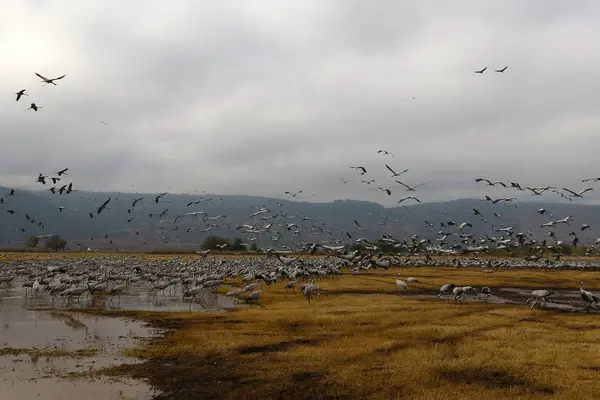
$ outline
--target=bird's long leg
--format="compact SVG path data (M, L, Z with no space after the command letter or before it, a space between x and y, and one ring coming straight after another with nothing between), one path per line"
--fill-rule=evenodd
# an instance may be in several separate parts
M537 303L539 301L537 300L538 299L534 300L530 308L533 309Z

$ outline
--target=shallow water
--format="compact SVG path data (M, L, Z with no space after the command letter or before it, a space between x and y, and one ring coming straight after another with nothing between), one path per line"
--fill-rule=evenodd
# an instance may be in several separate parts
M489 298L481 294L475 295L465 295L462 302L487 302L493 304L522 304L531 307L531 303L527 304L527 300L531 298L532 289L525 288L505 287L499 288L491 288L492 294ZM587 312L585 304L581 298L579 291L555 290L553 294L547 297L546 303L539 303L534 307L563 312ZM417 296L421 298L433 299L437 298L437 294L430 294ZM448 295L444 298L454 303L454 295Z
M136 346L140 341L156 335L157 331L133 320L92 316L64 310L29 309L30 306L45 308L45 297L27 299L12 291L0 299L0 351L11 353L0 357L0 400L85 398L89 400L150 399L154 393L151 387L146 383L125 378L111 378L99 376L95 372L102 368L127 363L135 363L139 360L123 357L123 350ZM82 351L81 356L69 352ZM63 352L63 356L56 355Z
M154 293L148 291L148 286L143 284L131 285L126 292L117 297L95 296L84 294L78 299L69 300L56 296L52 297L45 290L33 295L22 287L22 281L16 280L9 289L0 289L0 307L3 302L18 303L21 307L38 309L42 308L53 309L76 308L89 308L119 310L132 310L166 312L190 311L190 299L182 299L182 289L172 290L167 289L163 292ZM232 298L208 292L196 298L191 307L191 311L218 311L236 308Z
M44 357L37 359L28 355L0 357L0 400L21 400L25 399L60 400L75 398L80 399L97 400L151 399L155 393L149 385L143 382L125 378L96 377L92 375L81 377L75 376L81 373L89 373L101 367L125 363L128 359L118 359L111 360L101 357L91 357L80 359Z
M480 302L494 304L520 304L526 306L531 307L531 303L527 304L527 300L531 298L531 293L533 289L527 288L505 287L491 287L492 294L488 297L481 294L473 295L463 295L463 303L476 302ZM546 303L537 303L535 308L541 308L554 311L575 313L588 312L586 304L582 299L579 290L554 290L553 294L547 297ZM437 299L438 290L413 291L409 290L396 292L398 295L412 297L425 300L436 300L454 303L454 295L450 293L444 297ZM345 292L336 295L343 296L378 296L389 295L389 293L365 293L361 291L355 292ZM592 309L591 312L600 313L600 309L596 310ZM330 292L330 294L336 294L336 292Z

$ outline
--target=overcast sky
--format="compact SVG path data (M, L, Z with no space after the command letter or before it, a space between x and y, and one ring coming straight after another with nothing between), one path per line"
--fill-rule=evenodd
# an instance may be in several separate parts
M1 135L0 186L33 187L36 175L68 167L76 188L91 190L121 190L260 195L286 197L282 192L302 190L305 201L326 201L341 198L373 200L389 206L408 194L389 177L385 162L398 171L410 169L401 179L410 184L427 183L415 193L422 201L517 194L510 190L488 190L472 180L480 176L538 186L547 184L583 190L582 179L600 175L600 54L595 40L600 36L600 1L391 1L378 0L226 1L182 1L4 1L0 6L0 92L0 129ZM66 74L57 86L42 86L34 71L51 78ZM600 200L600 183L596 191L586 195L586 201ZM31 95L15 102L14 92L22 89ZM364 166L369 172L363 176L348 166ZM26 109L33 100L41 108L37 113ZM391 188L392 197L375 188L379 186ZM396 156L376 154L382 148ZM482 75L472 72L488 66ZM376 179L370 186L359 181ZM493 70L509 66L503 74Z

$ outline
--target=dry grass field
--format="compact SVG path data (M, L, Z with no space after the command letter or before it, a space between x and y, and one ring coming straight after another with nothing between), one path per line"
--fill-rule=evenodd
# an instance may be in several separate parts
M414 294L437 290L444 283L453 282L460 285L531 288L576 289L579 281L584 280L589 288L600 288L600 273L559 271L553 272L503 271L487 274L475 269L435 268L403 268L365 273L358 278L329 279L316 282L330 291L309 304L299 295L285 295L281 283L263 292L262 307L217 313L129 313L168 330L164 338L156 339L130 352L146 360L140 365L118 367L107 372L145 378L164 391L163 399L268 399L289 398L312 399L465 399L469 398L512 399L597 399L600 395L600 315L559 313L529 308L525 305L497 305L468 302L460 306L441 300L420 300ZM414 276L425 282L399 295L395 294L394 275L399 270L403 277Z

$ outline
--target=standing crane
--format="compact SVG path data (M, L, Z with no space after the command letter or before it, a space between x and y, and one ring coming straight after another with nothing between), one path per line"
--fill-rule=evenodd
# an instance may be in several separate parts
M587 311L589 315L591 308L597 309L598 303L600 302L600 298L592 292L584 290L583 287L584 283L580 281L580 291L582 299L587 303Z
M527 303L533 302L531 306L531 310L532 309L534 308L536 304L540 303L540 306L546 302L546 298L554 293L553 291L542 289L544 290L535 290L531 292L532 297L531 298L527 300Z

